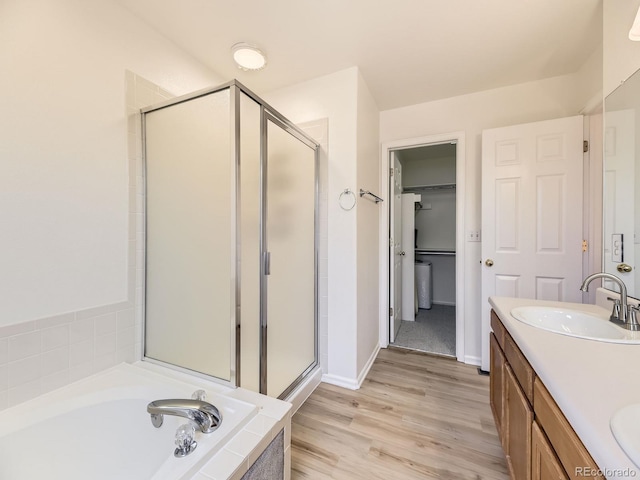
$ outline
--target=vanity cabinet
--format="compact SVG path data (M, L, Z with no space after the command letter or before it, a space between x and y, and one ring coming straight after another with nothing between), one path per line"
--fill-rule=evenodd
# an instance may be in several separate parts
M505 387L505 375L506 359L500 346L494 334L491 334L490 339L490 403L495 420L498 432L502 432L502 427L505 423L504 420L504 410L503 399L507 397L504 391ZM500 435L503 448L506 453L506 442L505 444L506 435Z
M532 480L568 480L569 477L566 474L550 443L536 421L534 420L532 426L531 453L531 476Z
M491 375L490 380L490 402L499 435L506 457L510 474L512 480L557 480L584 478L584 471L597 472L598 468L582 443L529 363L503 325L496 313L492 311L491 317L490 356ZM604 476L590 475L589 478L604 480Z
M532 375L527 371L531 369L495 313L492 313L491 321L493 332L490 338L490 357L491 365L490 388L490 401L500 438L507 460L508 466L512 479L527 480L531 479L531 427L533 419L533 412L532 403L522 387L522 383L526 384ZM529 392L533 390L526 385Z

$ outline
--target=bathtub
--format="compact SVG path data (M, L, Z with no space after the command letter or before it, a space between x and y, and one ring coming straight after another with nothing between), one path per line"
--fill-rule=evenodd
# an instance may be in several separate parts
M122 364L100 373L14 407L0 412L0 480L46 479L51 480L178 480L190 478L258 413L257 405L227 396L235 390L169 371L164 374L163 369L140 362L134 365ZM164 424L158 429L153 426L145 407L150 401L165 398L191 398L192 392L204 388L207 393L206 400L218 407L223 419L219 428L210 434L196 433L197 449L187 457L177 458L173 456L175 431L186 419L164 415Z

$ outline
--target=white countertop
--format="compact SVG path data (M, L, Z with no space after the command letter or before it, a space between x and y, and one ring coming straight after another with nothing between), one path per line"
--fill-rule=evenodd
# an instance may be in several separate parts
M594 305L555 302L503 297L490 297L489 301L510 334L530 363L599 467L610 478L640 478L640 471L618 445L610 429L609 422L612 415L619 409L627 405L640 402L640 345L609 343L572 337L542 330L519 321L510 315L511 309L522 306L562 306L597 315L608 321L610 311Z

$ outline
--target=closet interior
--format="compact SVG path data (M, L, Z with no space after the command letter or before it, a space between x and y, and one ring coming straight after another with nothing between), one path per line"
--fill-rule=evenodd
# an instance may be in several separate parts
M402 168L402 229L404 250L409 253L403 263L402 302L402 315L400 328L395 337L394 345L454 357L456 353L456 197L456 144L447 143L406 149L395 152Z

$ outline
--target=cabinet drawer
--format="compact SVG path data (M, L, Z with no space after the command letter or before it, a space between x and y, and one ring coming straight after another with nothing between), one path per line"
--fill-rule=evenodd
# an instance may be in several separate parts
M505 356L526 396L530 403L533 404L533 383L535 375L533 370L529 363L508 333L505 333L505 343L504 350Z
M493 331L497 341L501 349L504 350L505 346L505 338L507 334L505 328L497 315L494 310L491 310L491 327Z
M540 380L536 378L534 384L534 410L537 421L546 434L557 456L570 478L578 477L577 472L587 468L597 471L597 466L553 399ZM602 475L590 477L591 478L605 480Z

